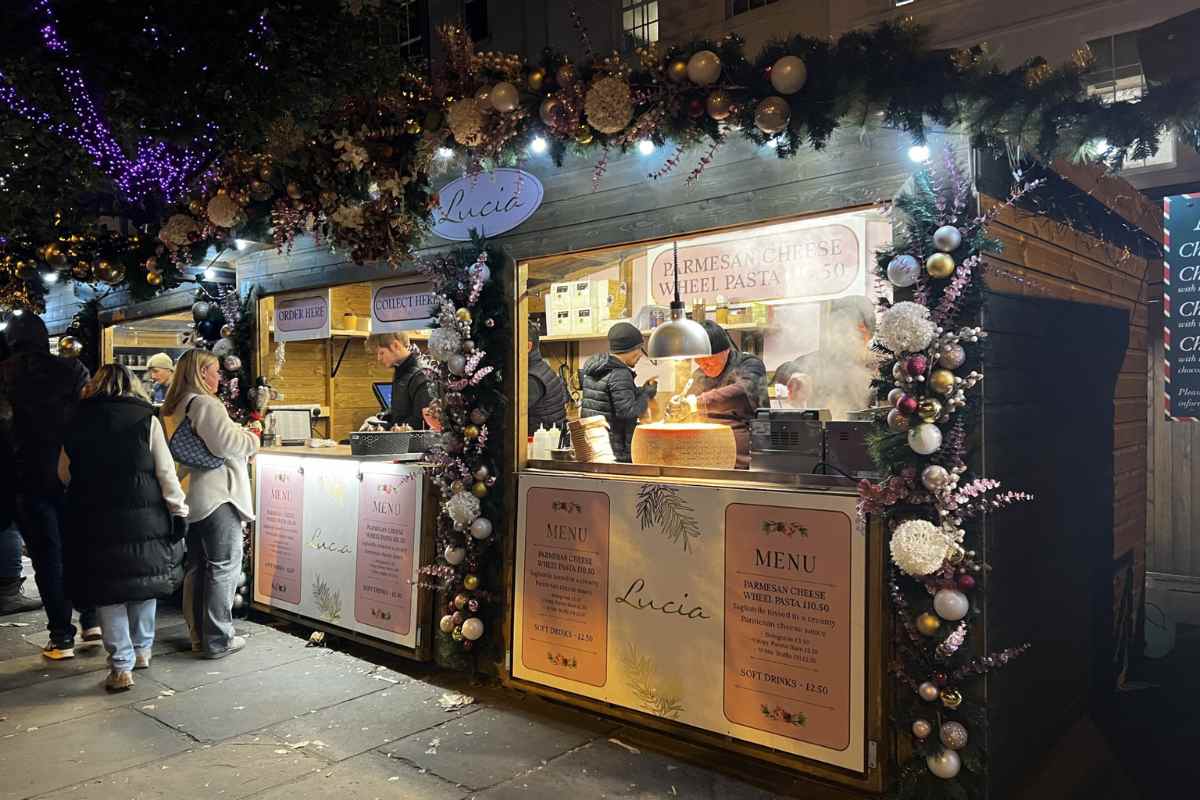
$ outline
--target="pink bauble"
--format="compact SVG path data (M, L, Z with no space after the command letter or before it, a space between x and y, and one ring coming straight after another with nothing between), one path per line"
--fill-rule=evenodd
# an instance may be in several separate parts
M910 357L907 361L907 371L912 375L921 375L925 373L928 366L928 360L926 356L918 354Z
M917 399L911 395L905 394L896 402L896 409L902 413L908 415L915 413L918 409L919 403Z

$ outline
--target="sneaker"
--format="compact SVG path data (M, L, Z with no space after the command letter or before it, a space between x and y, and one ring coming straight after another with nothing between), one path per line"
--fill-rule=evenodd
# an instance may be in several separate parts
M28 611L36 610L42 607L40 599L30 598L24 595L22 588L25 578L12 580L4 579L6 583L0 587L0 616Z
M42 653L45 658L52 660L59 660L70 659L75 657L73 642L65 643L57 643L51 640L43 648Z
M82 634L81 638L83 643L90 645L102 642L102 629L96 625L85 629Z
M195 654L201 654L203 651L202 644L194 642L191 645L191 652Z
M150 665L152 656L151 650L139 650L135 652L135 662L133 666L134 671L135 670L147 669Z
M243 649L246 644L246 638L239 636L234 636L231 640L228 647L222 651L211 653L206 653L202 656L207 659L220 659L237 652Z
M111 670L105 682L105 687L108 692L118 692L127 691L135 685L131 671L121 671Z

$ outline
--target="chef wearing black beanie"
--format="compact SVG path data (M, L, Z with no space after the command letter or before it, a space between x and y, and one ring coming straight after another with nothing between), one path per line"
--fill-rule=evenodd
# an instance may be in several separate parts
M582 393L581 418L600 415L609 422L609 438L616 461L627 463L631 461L631 446L634 430L657 392L657 379L651 379L640 387L636 386L634 369L644 353L644 339L640 329L627 322L617 322L608 331L608 351L593 356L586 361L580 371Z
M733 347L728 333L718 324L710 319L700 322L708 335L713 355L696 359L697 368L692 377L692 391L695 397L694 402L686 398L675 398L668 407L668 414L676 419L685 418L693 404L698 415L705 420L729 425L733 430L737 447L737 465L739 469L748 469L750 462L750 445L749 426L758 408L768 406L765 364L757 356L739 351Z

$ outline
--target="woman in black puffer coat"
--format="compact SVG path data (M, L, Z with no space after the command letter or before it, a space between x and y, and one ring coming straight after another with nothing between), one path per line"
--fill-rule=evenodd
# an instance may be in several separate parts
M187 506L160 423L140 384L124 366L105 364L83 390L83 399L65 435L59 467L60 476L67 485L64 540L65 586L76 607L97 607L112 670L105 685L112 692L132 687L132 670L149 666L154 635L156 598L172 594L182 581Z

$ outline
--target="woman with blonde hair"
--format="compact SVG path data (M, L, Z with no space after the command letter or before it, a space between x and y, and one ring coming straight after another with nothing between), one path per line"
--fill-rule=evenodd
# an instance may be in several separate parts
M232 608L243 557L242 524L254 518L247 462L259 448L257 436L233 422L217 393L221 379L218 358L208 351L195 349L185 353L179 360L161 410L172 455L183 469L188 508L187 556L184 583L184 608L194 651L206 658L220 658L244 648L245 640L235 634L232 618Z
M140 383L125 366L105 364L85 386L77 412L65 432L57 471L66 488L64 562L67 592L76 606L97 608L111 669L105 685L109 691L123 691L133 687L132 670L149 667L155 629L156 598L173 594L182 579L186 519L189 512L159 420Z

